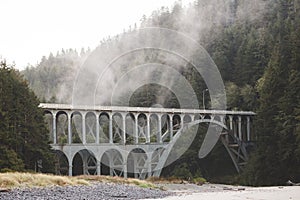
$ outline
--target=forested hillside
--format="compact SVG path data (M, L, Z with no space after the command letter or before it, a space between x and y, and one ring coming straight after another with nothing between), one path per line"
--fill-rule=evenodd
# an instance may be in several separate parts
M300 29L300 0L257 0L253 1L239 0L226 1L216 0L199 0L184 8L179 2L172 8L161 8L148 17L144 16L139 27L156 26L180 31L190 36L199 42L209 53L218 67L226 86L228 109L241 110L252 110L258 114L254 123L257 139L257 147L250 160L244 172L237 179L245 184L258 185L284 184L287 180L300 181ZM42 101L48 101L64 103L71 103L72 84L75 79L77 70L89 53L84 51L79 55L74 49L66 52L60 52L55 56L44 57L38 65L27 69L22 72L28 81L29 85ZM234 174L232 165L226 161L224 148L219 144L207 159L202 160L196 159L202 134L199 134L188 153L183 155L174 165L165 170L164 175L188 174L194 176L204 175L205 177L213 179L217 177ZM156 93L161 93L162 89L155 86L140 88L135 95L131 103L136 106L149 106L156 102ZM197 96L201 98L202 92L206 87L201 78L193 76L193 71L186 70L182 72L197 90ZM119 41L123 34L102 41L98 48L108 48ZM166 107L176 107L175 97L171 93L162 104ZM137 27L128 31L137 31ZM220 173L220 165L224 167Z

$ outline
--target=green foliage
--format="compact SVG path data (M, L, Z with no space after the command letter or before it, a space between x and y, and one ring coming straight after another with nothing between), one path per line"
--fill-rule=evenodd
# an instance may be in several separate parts
M39 107L38 109L39 102L33 92L29 89L27 84L23 79L19 72L10 67L7 66L6 63L1 61L0 66L0 113L1 117L0 136L0 169L23 170L34 170L35 163L38 159L42 159L44 168L42 170L46 172L52 171L52 156L48 142L48 132L44 123L43 112Z
M260 106L258 112L257 126L259 126L259 139L258 148L255 154L253 154L249 164L244 174L244 183L251 185L266 185L283 184L288 180L295 182L300 182L300 177L299 136L299 113L298 109L300 104L300 70L299 65L300 47L300 39L299 32L300 18L293 18L294 14L299 16L299 12L286 8L292 5L299 5L299 1L278 1L277 7L274 11L277 17L274 20L276 26L272 28L278 32L273 33L276 38L277 42L272 50L271 58L263 76L259 82Z
M300 0L253 1L224 1L226 13L221 20L216 21L219 12L205 12L211 8L222 9L212 1L200 0L184 9L178 2L172 9L164 8L154 11L150 17L143 16L140 27L155 26L178 30L194 37L199 43L205 47L218 67L226 86L228 109L237 110L251 110L257 112L257 119L254 124L258 137L258 147L249 162L242 176L237 178L247 185L264 185L283 184L289 179L295 182L300 180L300 88L300 43ZM51 102L59 102L68 103L73 82L75 78L75 72L81 61L90 53L83 50L79 56L75 50L63 51L55 56L43 57L37 67L28 68L22 72L28 81L30 86L39 98ZM163 172L164 176L177 175L183 177L189 176L194 177L203 176L212 180L220 180L221 176L229 176L233 174L234 169L226 151L219 142L212 152L203 160L198 160L198 151L203 138L203 130L199 130L195 140L186 153L181 156L175 163L167 167ZM2 72L9 73L15 79L10 79L3 75L0 80L9 83L6 87L1 85L0 96L1 101L0 118L1 140L8 144L4 151L9 152L13 151L17 152L15 159L6 162L17 162L20 158L27 169L29 163L20 152L21 143L16 141L23 141L27 138L28 128L23 131L22 120L10 114L23 109L24 102L15 101L15 97L28 97L19 91L13 83L19 77L11 70L6 69ZM167 107L176 108L180 106L176 96L168 89L155 84L148 84L136 90L130 99L130 106L143 106L150 107L157 104ZM198 100L202 98L202 92L206 87L202 77L188 64L183 67L178 67L179 71L191 85L196 93ZM147 61L151 63L164 63L165 58L161 55L150 50L144 50L145 58L136 57L132 58L132 67ZM263 13L258 13L249 9L257 4L265 4ZM100 47L111 48L111 39L102 41ZM74 130L73 141L82 142ZM106 125L103 132L108 133L108 126ZM38 131L38 128L30 127L30 130ZM114 142L119 142L121 138L114 138ZM109 137L100 136L101 141ZM29 111L19 115L24 117ZM210 100L206 96L206 101L208 105ZM121 69L125 71L129 65ZM175 87L180 87L175 81ZM152 136L151 141L157 140ZM159 72L154 76L161 76ZM115 37L116 42L120 37ZM189 93L186 98L191 98ZM32 106L28 110L34 110ZM139 142L145 142L144 138ZM189 140L185 137L184 142ZM31 118L26 116L26 120Z

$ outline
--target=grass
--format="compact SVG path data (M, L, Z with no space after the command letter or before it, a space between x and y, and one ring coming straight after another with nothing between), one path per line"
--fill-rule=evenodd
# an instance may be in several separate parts
M109 183L127 184L134 185L144 188L156 188L158 187L154 184L146 180L142 180L130 178L126 178L126 179L122 177L114 176L94 176L80 175L82 176L78 176L78 178L83 179L89 181L93 181Z
M170 184L168 183L178 184L183 183L183 180L174 177L166 178L160 178L152 177L146 180L142 180L130 178L126 178L114 176L115 177L109 176L91 176L83 175L74 177L64 176L59 176L48 174L29 173L13 172L9 172L5 173L0 173L0 189L9 189L19 187L40 187L51 186L84 185L88 185L92 182L114 183L121 184L126 184L135 185L144 188L158 188L157 184L161 183ZM201 178L196 179L191 181L196 184L205 182L205 179Z
M194 178L190 180L187 181L176 177L170 177L166 178L160 177L151 177L146 180L148 181L157 184L177 184L188 183L186 182L195 184L200 185L204 184L206 181L207 183L206 179L205 179L201 177Z
M80 179L76 177L58 176L46 174L23 173L19 172L8 172L6 173L0 173L0 188L5 188L26 187L37 187L52 186L56 186L77 185L87 185L90 183L84 179Z
M114 183L123 184L129 184L138 186L144 188L157 188L156 185L148 181L129 178L126 179L121 177L103 176L89 176L85 175L73 177L65 176L59 176L47 174L26 173L16 172L9 172L5 173L0 173L0 189L9 189L19 187L40 187L51 186L84 185L88 185L92 182Z

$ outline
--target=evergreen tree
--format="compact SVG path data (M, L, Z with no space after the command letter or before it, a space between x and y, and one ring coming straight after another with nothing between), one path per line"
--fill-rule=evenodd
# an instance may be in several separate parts
M53 168L52 154L50 148L48 134L44 121L43 112L39 107L38 109L39 102L33 92L29 89L27 84L23 79L19 72L10 67L7 66L5 62L1 62L0 71L0 113L1 117L0 136L0 156L0 169L2 170L6 168L13 170L34 170L37 160L43 160L43 167L42 171L47 172L51 172Z

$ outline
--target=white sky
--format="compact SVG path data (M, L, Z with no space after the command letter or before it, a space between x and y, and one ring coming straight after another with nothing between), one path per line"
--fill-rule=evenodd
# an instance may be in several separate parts
M149 16L153 10L166 6L170 7L174 4L175 0L72 0L0 0L0 57L4 58L11 64L14 60L18 69L24 69L28 63L35 65L41 60L42 56L48 56L50 52L56 53L62 49L75 48L79 50L83 47L92 49L98 45L102 38L122 33L124 28L128 29L129 25L138 24L143 15ZM182 0L183 5L194 0Z

